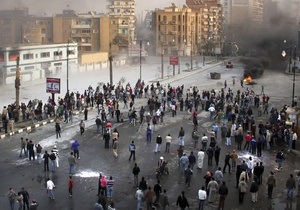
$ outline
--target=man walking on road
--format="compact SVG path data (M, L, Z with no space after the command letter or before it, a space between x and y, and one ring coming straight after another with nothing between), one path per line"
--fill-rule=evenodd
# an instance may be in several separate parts
M179 145L183 147L184 147L184 140L185 132L182 126L181 129L180 129L178 137L179 141Z
M47 184L47 189L49 198L52 200L56 199L55 198L53 191L53 188L55 188L55 186L53 182L52 183L52 179L51 181L49 177L47 180L46 186Z
M79 122L80 132L81 136L84 132L85 130L85 124L82 119L80 123Z
M132 156L134 161L135 159L136 161L135 155L136 147L134 143L134 142L133 140L129 146L129 149L130 153L129 162L131 159Z
M80 145L78 141L76 139L72 144L71 148L74 152L74 154L75 158L80 159L79 154L79 147Z
M160 152L160 150L162 142L162 137L160 135L159 133L156 139L156 145L155 150L155 154L159 152Z
M207 198L207 191L206 193L205 188L203 185L199 191L198 191L199 207L198 209L200 210L204 210L204 205L205 201Z
M274 176L274 174L271 170L270 173L270 174L267 180L268 194L268 198L271 199L272 199L273 188L276 186L276 180Z
M294 178L292 173L291 175L290 173L290 176L286 183L287 193L287 200L293 200L293 191L294 191L296 187L296 183Z
M135 164L133 169L132 172L134 176L134 187L138 187L139 182L138 181L138 176L140 172L140 168L138 167L136 163Z
M118 141L119 140L115 139L113 141L113 153L114 157L116 157L117 159L118 155Z
M14 191L13 188L10 188L8 194L7 192L7 196L9 200L11 210L14 210L14 206L16 201L17 195Z
M166 145L165 152L168 152L169 154L170 150L170 147L172 139L172 138L169 133L167 137L166 135L165 141L166 139Z
M56 158L56 167L59 167L59 152L56 145L55 145L51 152L55 154Z
M219 188L219 192L220 198L218 208L218 210L225 210L224 208L225 200L228 194L228 189L224 180L222 184Z
M73 156L73 152L71 152L68 158L69 168L69 174L74 174L75 173L75 169L76 159L74 155Z
M100 133L100 127L102 124L101 119L99 117L98 115L95 121L97 128L97 133Z

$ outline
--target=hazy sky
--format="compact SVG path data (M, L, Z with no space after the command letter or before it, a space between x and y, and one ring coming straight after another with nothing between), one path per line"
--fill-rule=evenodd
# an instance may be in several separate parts
M1 4L1 9L12 9L19 6L20 7L25 6L29 8L29 14L42 15L46 13L49 17L53 13L61 13L63 9L67 9L67 5L69 5L69 8L81 12L93 11L100 12L106 12L106 7L108 4L108 0L0 0ZM172 1L179 6L185 5L185 0L136 0L136 13L139 14L145 10L152 10L156 8L163 8L167 6L171 6Z

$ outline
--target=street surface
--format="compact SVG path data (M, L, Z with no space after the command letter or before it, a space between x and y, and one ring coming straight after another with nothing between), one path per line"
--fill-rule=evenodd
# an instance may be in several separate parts
M213 161L213 166L207 166L207 155L204 161L204 166L202 170L194 168L194 172L191 183L191 190L185 187L184 178L180 173L177 156L178 142L178 133L181 126L185 129L186 139L185 153L189 154L193 149L191 136L193 125L190 114L186 111L180 112L173 118L170 111L165 112L164 123L159 123L157 131L153 133L151 144L146 142L146 124L133 126L127 121L123 124L118 124L112 119L113 127L117 127L120 134L119 143L119 156L116 160L113 156L112 149L104 149L104 142L101 136L96 132L95 119L97 115L96 109L89 111L88 119L85 123L87 128L84 135L80 136L78 124L83 115L75 116L74 122L66 124L62 122L62 136L57 141L55 134L54 124L49 124L26 133L18 134L0 141L1 154L0 159L0 184L0 209L9 209L8 199L5 195L12 186L17 193L23 187L28 190L31 199L36 199L41 210L92 210L97 199L98 183L98 177L100 172L108 176L113 176L115 183L113 196L117 210L136 210L135 188L133 188L133 180L132 169L134 165L134 160L128 161L129 155L128 146L133 139L137 147L136 156L136 162L141 169L140 178L144 176L151 187L156 183L155 170L159 157L163 156L168 162L170 175L164 175L161 180L161 186L167 190L171 210L176 209L176 199L184 189L191 209L197 209L198 203L197 192L205 182L203 178L207 170L215 172L217 168ZM300 199L296 196L293 201L286 201L285 192L285 183L290 173L300 169L299 157L293 155L285 151L286 159L283 164L283 170L277 172L275 158L276 148L268 151L264 151L261 158L254 157L254 162L260 161L264 162L265 170L263 177L263 183L260 187L258 195L258 202L252 204L249 191L242 205L238 203L238 191L235 187L235 173L223 175L229 190L229 194L225 202L225 209L246 210L272 209L277 210L300 210ZM199 70L189 73L183 78L183 74L160 82L164 85L170 84L176 87L184 84L185 90L192 86L197 86L200 91L213 89L220 90L223 86L223 82L227 79L227 84L235 93L238 89L243 90L238 82L243 76L243 70L241 65L234 65L234 69L226 69L223 64L209 64ZM270 108L274 106L280 109L284 103L290 104L292 84L292 76L266 70L262 78L255 80L257 84L253 86L244 85L251 88L259 95L261 90L261 85L264 85L265 91L270 97ZM55 173L43 172L43 164L39 165L36 160L30 162L24 158L19 158L20 144L20 137L32 139L34 143L40 143L44 150L50 151L54 145L58 146L60 157L60 166ZM71 144L74 140L78 140L80 144L80 157L75 168L73 197L69 197L68 190L68 175L69 168L67 158L71 150ZM80 88L87 88L88 84L96 85L100 81L95 71L80 75L82 83L77 79L70 83L71 91L76 91ZM199 123L199 133L207 133L215 121L209 120L209 113L201 110L198 114ZM266 181L270 170L274 171L277 182L273 195L273 201L266 198ZM57 187L54 191L56 199L51 201L46 194L45 184L47 176L51 178ZM138 78L139 67L126 68L126 81L124 85L129 81L132 86ZM24 98L41 97L39 92L36 97L30 90L43 88L43 84L35 85L27 84L23 89ZM224 142L220 142L221 153L219 166L223 167L225 154L237 148L235 144L230 147L226 147ZM155 144L155 138L159 134L163 137L162 152L154 154ZM165 153L165 136L170 133L173 138L170 153ZM147 82L157 80L155 72L149 73L144 73ZM141 105L147 105L147 99L137 99L134 106L138 111ZM220 80L213 80L209 78L209 72L218 72L222 75ZM238 151L239 161L248 159L249 155L246 151ZM268 118L266 114L257 119L257 109L253 110L257 121L261 120L265 123ZM218 202L211 204L205 203L205 209L216 209ZM115 83L124 75L119 72L123 68L118 68L116 76ZM10 86L4 96L8 95L14 90ZM4 98L5 104L11 103L12 98ZM146 64L145 71L150 72L151 64ZM300 93L300 87L296 84L296 93ZM236 81L235 87L231 84L234 77ZM159 64L154 64L152 69L156 70ZM3 90L1 86L1 104L3 97ZM121 109L125 114L128 110ZM120 103L120 108L123 108L123 103ZM202 66L201 59L198 66ZM44 99L49 98L46 93ZM109 82L107 73L105 77ZM234 59L233 64L238 62Z

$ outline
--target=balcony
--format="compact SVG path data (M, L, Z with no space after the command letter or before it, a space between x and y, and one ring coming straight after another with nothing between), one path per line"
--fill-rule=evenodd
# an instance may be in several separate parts
M176 35L177 33L177 31L170 31L169 34Z
M78 29L87 28L91 28L91 25L87 24L81 24L79 25L73 24L72 23L71 28Z
M170 21L171 26L172 25L176 25L177 23L177 21Z
M86 43L80 42L82 43L78 43L78 46L92 46L92 43Z
M160 24L165 25L169 24L168 23L167 21L161 21Z
M168 33L168 31L160 31L161 34L167 35Z

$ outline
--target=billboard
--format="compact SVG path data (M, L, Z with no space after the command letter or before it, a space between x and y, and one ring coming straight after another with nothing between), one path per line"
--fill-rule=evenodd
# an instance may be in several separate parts
M60 93L60 79L58 78L46 78L46 93Z

